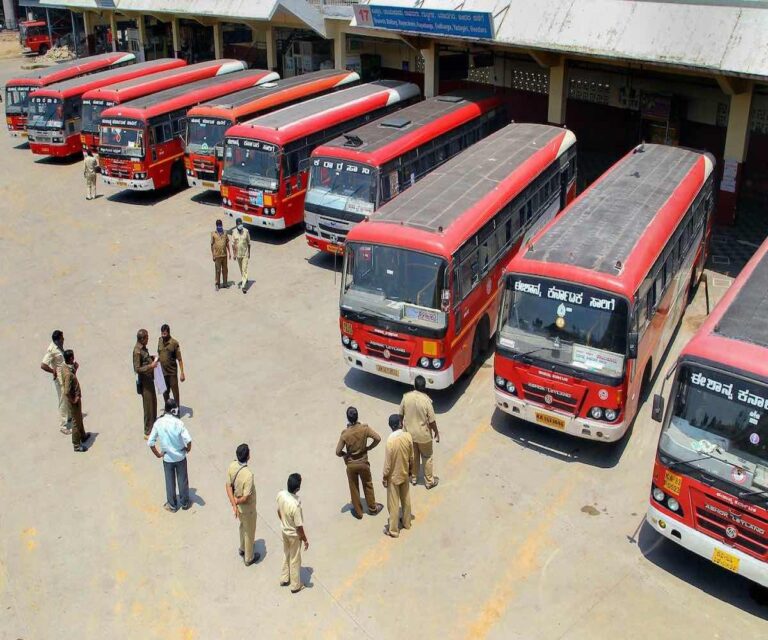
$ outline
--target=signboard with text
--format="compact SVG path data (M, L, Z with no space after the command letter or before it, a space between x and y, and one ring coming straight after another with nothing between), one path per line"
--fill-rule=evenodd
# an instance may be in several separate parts
M375 5L353 5L357 26L394 31L428 35L454 37L478 40L492 40L494 36L493 17L490 12L481 12L457 10L441 10Z

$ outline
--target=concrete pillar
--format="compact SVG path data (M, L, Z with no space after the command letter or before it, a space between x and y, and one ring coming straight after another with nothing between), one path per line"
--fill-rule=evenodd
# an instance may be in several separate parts
M94 31L96 16L89 12L84 10L83 15L84 32L85 32L86 37L94 35Z
M3 0L3 7L5 19L5 24L6 28L11 29L16 29L17 25L17 21L15 7L13 0Z
M438 46L435 42L431 42L427 48L419 50L424 60L424 97L429 98L438 95L439 91L439 55Z
M277 70L277 58L276 43L274 31L271 26L267 26L265 35L266 41L267 65L269 70Z
M568 90L566 60L562 55L556 63L549 67L549 87L548 110L548 120L549 124L558 125L565 125Z
M224 57L223 54L223 26L219 21L213 25L214 47L214 54L216 59L220 59Z
M143 14L138 14L136 20L139 43L139 50L137 56L137 60L141 62L145 61L145 50L147 41L145 20Z
M340 26L334 39L334 69L344 70L346 67L346 34Z
M731 83L727 85L731 92L725 145L723 169L716 216L716 221L725 224L733 224L736 219L736 209L741 183L743 164L746 159L749 136L749 121L753 92L753 84L749 82L742 85Z
M178 18L174 17L171 19L172 37L172 42L174 54L174 57L177 58L181 57L180 23Z
M110 25L110 29L112 36L112 51L116 52L117 50L118 30L116 14L113 10L109 13Z

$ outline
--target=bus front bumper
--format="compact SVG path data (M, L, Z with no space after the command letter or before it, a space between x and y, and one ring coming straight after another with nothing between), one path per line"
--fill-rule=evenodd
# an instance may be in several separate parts
M368 356L356 351L342 347L344 360L348 366L386 378L411 385L419 374L425 378L427 387L435 389L446 389L454 383L453 365L439 371L407 366Z
M736 561L736 569L726 568L764 587L768 587L768 564L720 542L666 515L650 504L646 516L647 521L659 534L704 558L722 566L713 559L716 553L725 554Z
M625 421L612 423L575 416L559 412L549 408L530 403L517 397L502 391L494 385L494 390L497 407L503 412L545 428L570 434L577 437L604 442L614 442L620 440L625 433L628 425Z
M155 189L153 178L142 180L136 180L109 176L105 176L102 169L102 179L104 183L114 186L139 191L149 191Z
M235 218L241 218L243 222L250 225L262 227L275 230L282 230L286 228L285 219L281 217L277 218L269 216L265 216L246 214L223 206L224 212L230 217Z
M308 245L321 251L342 256L344 252L344 243L334 243L326 239L320 238L313 234L305 233Z
M220 181L213 181L203 180L199 178L193 176L187 175L187 181L190 187L198 188L206 190L213 190L220 191L221 185Z
M9 136L14 137L20 137L27 138L28 134L26 130L20 129L10 129L9 127L8 132Z

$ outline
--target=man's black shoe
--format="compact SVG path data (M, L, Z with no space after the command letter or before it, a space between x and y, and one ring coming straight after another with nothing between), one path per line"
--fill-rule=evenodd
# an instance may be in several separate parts
M74 452L86 452L87 450L87 448L81 445L77 445L79 446L74 446Z

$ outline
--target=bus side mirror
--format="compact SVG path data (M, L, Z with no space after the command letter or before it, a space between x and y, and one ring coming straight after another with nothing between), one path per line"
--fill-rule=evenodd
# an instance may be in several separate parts
M638 333L634 331L629 333L628 338L628 356L631 360L637 358L638 352Z
M659 394L655 394L653 398L652 415L652 419L657 422L661 422L663 417L664 409L664 400L663 396Z

